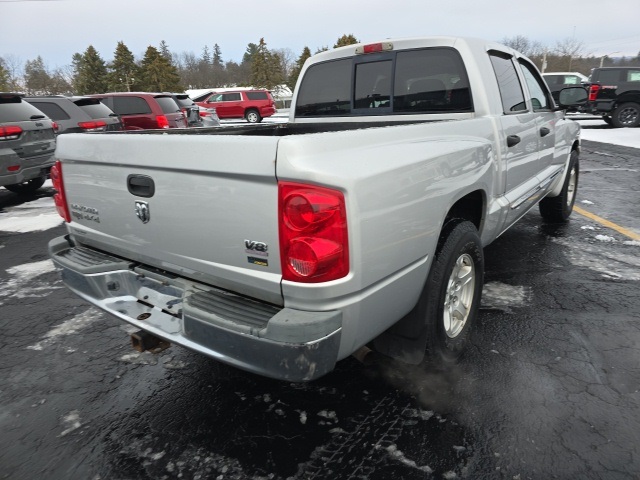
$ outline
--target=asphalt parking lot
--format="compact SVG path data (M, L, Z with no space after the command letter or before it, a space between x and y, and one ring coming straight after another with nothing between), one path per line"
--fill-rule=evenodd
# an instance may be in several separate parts
M581 175L576 212L567 226L544 224L536 209L486 249L486 281L483 304L472 347L458 367L448 372L409 366L376 357L370 366L348 358L332 373L310 384L290 384L248 374L175 346L157 355L132 351L127 338L132 329L94 309L64 289L46 254L47 241L65 232L51 211L51 188L26 201L0 188L0 467L1 479L381 479L637 479L640 471L640 254L640 216L640 150L585 141L581 158ZM36 217L44 229L2 230L6 218L24 218L24 226Z

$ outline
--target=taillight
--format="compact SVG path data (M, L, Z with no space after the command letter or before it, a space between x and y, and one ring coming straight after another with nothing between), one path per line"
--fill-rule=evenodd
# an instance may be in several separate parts
M17 126L0 126L0 141L7 140L13 140L18 139L23 131L21 127Z
M169 124L166 116L164 115L159 115L155 118L157 118L157 122L158 128L165 129L165 128L169 128Z
M54 131L54 133L57 133L59 130L59 124L56 123L58 122L52 121L52 127Z
M590 87L588 100L591 101L595 101L596 99L601 86L597 84L592 84Z
M106 122L102 121L87 121L85 122L78 122L78 126L87 132L106 131Z
M53 198L57 210L61 217L68 223L71 221L71 218L67 202L62 175L62 164L58 159L50 169L50 177L53 183L53 187L56 191Z
M339 191L323 187L287 182L279 182L279 206L280 250L283 279L297 282L314 283L330 281L346 276L349 272L349 255L345 200L343 194Z

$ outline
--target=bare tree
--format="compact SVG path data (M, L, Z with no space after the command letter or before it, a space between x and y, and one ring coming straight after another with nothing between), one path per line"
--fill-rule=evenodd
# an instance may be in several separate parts
M557 42L553 52L557 55L565 59L565 65L568 65L567 71L571 71L574 58L583 56L584 47L584 43L578 40L574 37L568 37L563 40Z

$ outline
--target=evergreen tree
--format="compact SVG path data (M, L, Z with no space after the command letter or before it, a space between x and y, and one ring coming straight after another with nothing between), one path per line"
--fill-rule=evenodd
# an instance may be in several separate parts
M218 44L216 43L213 48L212 68L211 75L211 87L220 87L225 85L225 69L224 64L222 58L221 50Z
M94 47L91 44L82 55L75 54L73 58L73 64L75 72L74 85L76 94L80 95L98 93L102 93L107 91L107 69L104 61Z
M263 37L261 38L256 50L253 54L251 62L251 71L250 82L253 87L260 88L273 89L274 87L283 83L282 73L280 67L280 61L277 55L269 51Z
M180 78L176 68L164 57L160 53L155 47L149 46L146 51L140 67L140 81L142 90L150 92L182 91L180 84Z
M296 62L289 76L287 84L289 88L293 91L294 89L301 71L304 64L309 57L311 57L311 52L309 48L305 46L300 56Z
M10 77L9 72L5 65L4 59L0 58L0 91L7 91L11 90L10 85Z
M350 34L345 34L339 38L333 48L337 48L349 45L360 43L359 40L356 39L354 35Z
M258 51L260 46L253 43L249 43L243 56L242 63L245 64L251 64L255 55Z
M108 84L108 90L113 91L135 91L139 89L138 84L139 77L138 68L135 62L134 55L124 43L122 40L117 45L114 55L113 61L109 63Z
M159 51L161 55L171 63L173 64L173 60L171 52L169 50L167 43L163 40L162 40L159 46Z
M25 65L24 74L27 93L31 95L51 94L50 89L51 79L42 59L39 55L35 60L28 60Z

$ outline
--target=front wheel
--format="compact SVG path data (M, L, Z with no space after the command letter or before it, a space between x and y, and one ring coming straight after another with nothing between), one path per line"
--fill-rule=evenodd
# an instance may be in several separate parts
M637 127L640 123L640 105L632 102L628 102L620 105L615 108L612 114L612 123L615 128L622 128L624 127L629 128Z
M262 118L257 110L252 109L247 111L245 114L245 119L250 123L257 123L261 122Z
M539 209L542 216L546 221L556 223L562 223L566 222L572 213L577 193L579 174L579 161L578 152L574 150L571 154L568 170L561 192L558 196L549 198L543 198L539 204Z
M439 365L453 363L461 356L469 342L471 329L475 323L482 292L484 269L484 260L482 246L476 227L469 221L455 219L448 221L442 232L431 268L419 305L425 317L427 338L426 360Z
M29 194L33 193L41 187L45 183L46 177L39 177L17 184L9 185L5 185L5 188L10 191L19 194Z

